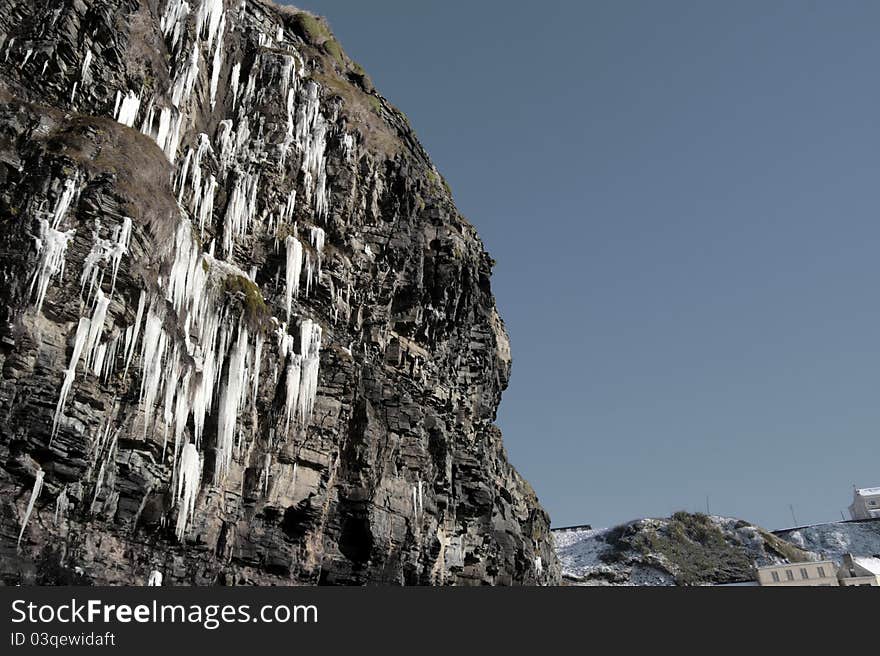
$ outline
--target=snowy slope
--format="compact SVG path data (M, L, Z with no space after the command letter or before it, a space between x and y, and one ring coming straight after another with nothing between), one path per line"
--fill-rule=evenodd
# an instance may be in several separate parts
M773 532L779 537L803 549L818 553L824 558L839 560L847 553L857 556L880 556L880 520L871 520L830 523Z
M553 532L557 552L566 581L575 585L631 585L635 586L698 585L741 582L753 579L755 567L781 562L816 559L817 555L802 550L760 528L736 519L684 513L677 513L670 518L658 519L642 519L608 529L566 529Z

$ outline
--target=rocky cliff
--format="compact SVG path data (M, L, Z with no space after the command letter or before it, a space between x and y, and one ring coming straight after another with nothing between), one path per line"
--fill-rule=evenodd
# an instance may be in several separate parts
M490 288L492 261L402 115L375 91L366 73L344 53L323 20L303 11L251 0L0 0L0 413L0 575L5 583L174 584L544 584L560 580L547 519L533 491L508 463L494 417L510 372L510 350Z

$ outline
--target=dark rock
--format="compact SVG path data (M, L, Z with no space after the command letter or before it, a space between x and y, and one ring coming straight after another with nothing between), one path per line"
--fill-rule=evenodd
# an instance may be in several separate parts
M98 584L144 584L152 570L163 572L165 584L544 584L560 580L546 516L534 493L507 461L494 416L510 374L509 344L490 289L492 263L473 227L457 212L448 190L401 114L375 92L365 73L339 50L326 27L262 0L225 1L223 19L196 25L198 0L181 24L173 18L177 0L0 0L0 385L0 576L8 583L88 582ZM288 381L305 380L310 347L299 331L320 326L320 355L314 405L287 420ZM287 238L296 234L315 277L286 308ZM62 269L40 278L51 247L47 225L67 234ZM128 217L132 234L115 273L113 256L96 245L116 243ZM102 329L78 356L76 335L82 319ZM32 487L41 470L44 483L18 546ZM55 409L72 358L75 374L65 406ZM175 531L193 480L193 514ZM210 411L197 412L198 392L213 389ZM139 100L127 127L113 118L131 110L126 95ZM193 472L182 465L187 442L196 447ZM151 364L145 326L149 318L157 357ZM96 320L99 292L109 301L103 321ZM207 339L209 318L218 320L216 342ZM325 231L324 249L309 234L313 227ZM41 280L48 283L41 307L37 307ZM198 64L187 78L194 48ZM209 354L219 369L206 370Z

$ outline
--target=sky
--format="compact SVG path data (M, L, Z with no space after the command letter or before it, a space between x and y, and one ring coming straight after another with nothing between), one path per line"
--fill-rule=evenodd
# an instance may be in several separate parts
M422 143L449 182L460 210L476 227L497 263L492 286L511 338L515 366L497 418L512 462L534 487L555 526L589 523L596 527L685 510L739 517L771 529L839 519L852 498L852 486L880 485L880 220L880 3L873 0L798 1L636 0L519 2L495 0L308 0L298 4L327 17L347 53L367 69L378 89L407 114Z

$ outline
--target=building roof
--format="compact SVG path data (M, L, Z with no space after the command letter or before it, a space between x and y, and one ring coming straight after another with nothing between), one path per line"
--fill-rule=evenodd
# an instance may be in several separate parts
M854 493L858 496L871 496L880 495L880 487L873 487L867 488L855 489Z
M880 576L880 558L874 557L863 557L853 556L853 562L857 565L872 573L872 574Z

